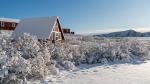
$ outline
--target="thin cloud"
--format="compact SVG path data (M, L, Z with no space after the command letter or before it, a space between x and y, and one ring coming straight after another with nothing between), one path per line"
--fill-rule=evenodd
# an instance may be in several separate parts
M140 32L150 32L150 27L147 27L143 28L134 28L133 30Z

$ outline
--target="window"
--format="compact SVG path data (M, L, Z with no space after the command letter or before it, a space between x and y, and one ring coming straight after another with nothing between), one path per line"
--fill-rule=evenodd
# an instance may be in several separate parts
M52 32L52 40L61 40L61 33L59 32Z
M52 40L55 40L55 32L52 32Z
M56 40L60 40L60 33L58 32L56 32Z
M4 22L1 22L1 27L4 27L5 23L4 25Z
M12 23L12 27L15 27L17 25L14 23Z

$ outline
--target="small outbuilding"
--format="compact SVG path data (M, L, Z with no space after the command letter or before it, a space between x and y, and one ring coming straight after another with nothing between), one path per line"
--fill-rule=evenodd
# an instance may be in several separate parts
M73 34L74 36L75 32L72 32L70 28L62 28L64 34Z
M63 33L68 33L69 34L70 33L70 29L68 28L63 28L62 31L63 29Z
M14 33L12 34L18 35L24 33L29 33L33 35L35 35L39 38L37 39L47 39L52 40L52 42L58 41L62 41L63 42L65 40L61 25L59 20L58 16L52 16L48 17L40 17L34 18L22 19L14 31Z

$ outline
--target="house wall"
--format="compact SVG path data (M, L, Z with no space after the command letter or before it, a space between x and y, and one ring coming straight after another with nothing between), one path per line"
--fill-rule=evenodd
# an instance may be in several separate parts
M14 30L16 27L18 23L13 22L4 22L4 26L1 26L1 22L3 21L0 21L0 30ZM12 24L14 24L15 23L15 27L12 26Z
M57 22L53 30L53 31L60 32L61 32L59 26Z

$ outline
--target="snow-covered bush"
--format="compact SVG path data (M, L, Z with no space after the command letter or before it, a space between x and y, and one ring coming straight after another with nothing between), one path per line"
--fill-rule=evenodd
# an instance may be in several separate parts
M52 66L47 64L51 62L51 55L49 49L49 47L45 47L45 46L41 44L35 36L32 36L28 34L24 34L24 35L18 37L12 38L8 38L2 37L0 40L1 44L0 42L0 65L1 71L0 69L1 77L1 83L11 84L10 83L10 82L16 84L18 83L19 84L24 82L25 84L26 80L33 79L41 79L45 78L45 76L49 73L50 69L48 68Z

